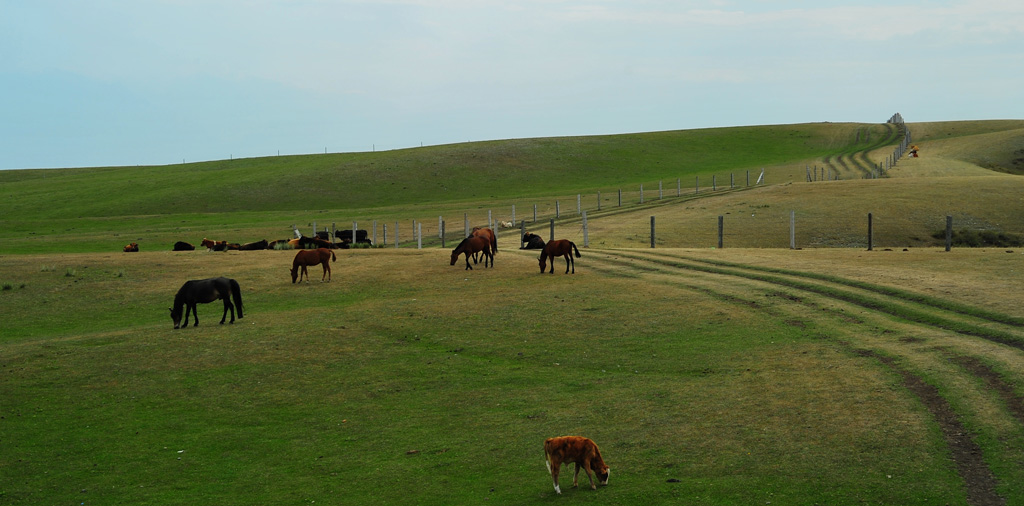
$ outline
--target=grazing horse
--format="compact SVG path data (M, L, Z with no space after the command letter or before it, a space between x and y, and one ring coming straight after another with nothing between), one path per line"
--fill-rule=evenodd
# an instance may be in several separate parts
M137 243L133 242L123 247L123 251L126 252L137 252L139 251L139 247Z
M189 243L182 241L177 241L173 247L173 251L190 251L195 250L195 246Z
M321 283L326 279L329 283L331 272L330 261L336 261L336 257L334 253L328 249L324 248L319 248L314 250L302 250L297 253L293 261L293 265L290 271L293 283L300 282L304 274L306 278L306 282L309 282L307 266L314 266L320 264L323 266L323 273ZM301 266L301 274L299 271Z
M522 242L526 244L520 249L543 249L545 245L545 241L539 235L527 232L522 235Z
M486 268L490 259L490 267L493 267L493 254L490 248L490 243L486 238L475 236L470 236L462 241L452 252L450 265L455 265L460 255L465 253L466 259L466 270L472 270L473 268L469 262L471 256L479 251L483 254Z
M237 309L239 319L243 318L243 307L239 284L233 279L221 277L201 280L191 280L184 283L175 296L173 305L170 309L170 313L175 329L179 328L182 318L182 307L185 306L184 327L188 327L189 311L195 318L194 326L198 326L199 321L196 307L198 303L209 303L219 299L224 301L224 313L219 323L223 324L230 309L231 313L230 324L235 322L235 309ZM232 298L235 304L230 303Z
M483 227L474 227L470 235L477 237L481 237L485 239L489 242L490 248L492 255L497 253L497 249L496 234L492 229Z
M579 258L581 256L575 244L568 240L562 239L550 241L546 244L539 258L540 273L545 271L547 258L550 257L551 261L551 266L550 273L554 273L554 261L556 257L563 256L566 260L566 273L570 273L570 264L572 267L572 273L574 273L574 261L571 254L575 251L575 257Z
M563 436L546 439L544 443L546 465L551 475L556 493L561 494L558 478L560 467L564 464L575 463L575 469L573 484L574 488L578 486L578 476L581 468L585 470L590 481L591 488L596 490L593 473L602 485L607 485L610 475L610 470L603 460L599 448L591 439L580 436Z

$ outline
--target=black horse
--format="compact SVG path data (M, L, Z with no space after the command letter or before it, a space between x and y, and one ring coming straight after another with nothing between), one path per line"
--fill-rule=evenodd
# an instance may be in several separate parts
M179 328L182 318L182 307L185 305L184 324L187 328L190 310L195 319L194 326L198 326L199 321L196 309L197 303L209 303L219 299L224 300L224 313L220 324L224 323L229 309L231 313L230 323L234 323L236 306L239 319L243 318L243 310L241 294L239 284L233 279L221 277L201 280L191 280L184 283L175 296L173 305L170 309L171 316L175 329ZM230 303L233 297L234 304Z

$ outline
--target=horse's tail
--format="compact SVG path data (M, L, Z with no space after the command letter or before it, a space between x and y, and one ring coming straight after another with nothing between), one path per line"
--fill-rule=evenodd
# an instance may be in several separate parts
M243 318L243 306L240 287L237 281L233 279L230 279L230 283L232 294L233 301L237 311L239 319Z
M331 253L332 261L336 261L336 256L334 252L332 250Z
M575 253L575 257L577 258L581 258L580 252L579 251L577 247L574 243L570 241L570 245L571 245Z
M492 230L491 239L490 241L491 245L492 255L497 253L497 234L495 234Z

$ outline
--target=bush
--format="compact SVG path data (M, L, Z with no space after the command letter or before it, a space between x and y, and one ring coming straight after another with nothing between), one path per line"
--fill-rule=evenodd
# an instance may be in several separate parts
M962 247L1019 247L1024 246L1024 240L1019 235L987 230L982 231L962 229L958 231L953 231L952 238L952 245ZM945 241L946 234L945 229L932 234L933 238Z

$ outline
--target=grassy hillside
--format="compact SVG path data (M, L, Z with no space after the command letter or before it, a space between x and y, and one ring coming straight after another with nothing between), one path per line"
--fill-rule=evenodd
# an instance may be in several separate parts
M513 205L520 219L531 220L535 204L542 222L555 215L556 200L568 227L578 227L577 194L597 227L625 226L592 238L606 245L635 245L627 238L649 234L647 221L658 203L675 207L657 210L668 223L693 224L664 245L700 247L710 244L701 237L723 212L735 215L749 205L754 217L768 218L787 235L790 210L818 221L813 225L802 219L802 247L865 244L865 232L847 226L865 221L866 212L899 217L903 222L890 240L879 243L890 246L924 245L947 213L959 216L958 225L981 224L1009 233L1023 233L1021 222L1011 218L1024 212L1014 198L984 199L988 195L1018 191L1017 179L982 182L964 178L955 185L939 184L947 192L937 196L932 179L939 176L975 177L1016 172L1024 139L1024 121L909 124L923 157L902 160L880 185L866 184L863 166L879 163L892 153L895 130L893 126L835 123L710 129L609 136L532 139L471 143L382 152L254 158L168 166L8 171L0 171L0 195L6 206L0 221L0 253L43 251L110 251L135 240L145 249L167 250L177 239L197 243L204 237L240 242L288 237L294 224L308 232L310 225L349 227L354 220L366 229L376 220L409 241L414 220L425 224L425 233L437 235L438 216L446 217L450 230L461 230L464 214L475 226L486 222L488 210L495 219L510 220ZM755 180L763 167L768 185L754 194L718 199L724 192L710 192L713 180L721 191L732 181L742 190L751 172ZM731 229L733 246L788 246L788 239L765 242L742 227ZM806 184L807 166L834 167L842 182ZM618 222L597 222L617 206L617 191L625 192ZM675 197L677 181L683 197L655 202L660 184L666 197ZM896 185L887 184L898 178L912 180ZM603 213L596 212L599 191ZM978 208L990 207L990 217ZM906 216L923 217L909 223ZM753 223L751 231L766 225Z

